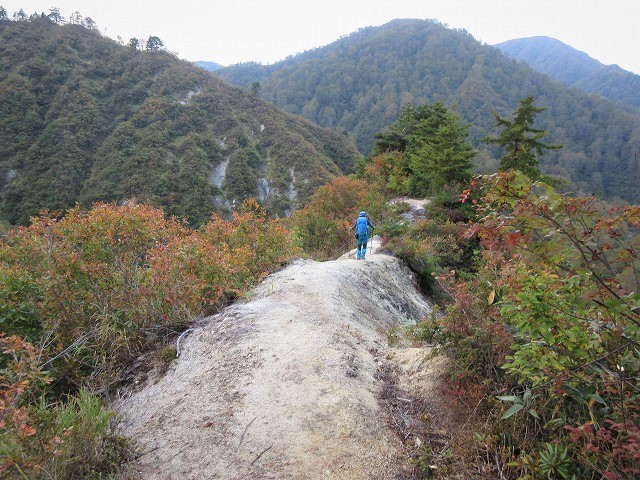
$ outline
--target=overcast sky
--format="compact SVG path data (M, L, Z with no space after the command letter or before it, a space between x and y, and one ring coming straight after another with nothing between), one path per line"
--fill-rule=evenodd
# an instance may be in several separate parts
M435 19L453 28L462 28L484 43L493 44L512 39L542 35L555 38L587 54L605 64L615 64L640 75L640 0L313 0L153 0L0 0L10 16L21 7L27 14L45 12L55 5L66 19L76 10L84 17L92 17L102 33L115 39L119 35L126 43L131 37L146 38L152 34L162 39L166 48L186 60L205 60L227 65L248 61L272 63L292 54L329 44L340 37L370 25L379 26L395 18Z

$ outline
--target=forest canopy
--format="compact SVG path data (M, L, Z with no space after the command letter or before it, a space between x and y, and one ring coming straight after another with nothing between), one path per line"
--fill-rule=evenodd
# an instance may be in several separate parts
M45 14L18 21L3 20L0 26L0 219L13 224L25 224L42 209L65 210L79 203L88 208L95 201L119 202L136 201L162 207L167 214L187 219L191 225L203 224L214 210L227 215L249 197L258 198L271 214L283 216L300 205L320 186L338 174L351 172L357 153L354 145L341 133L321 128L302 118L290 115L250 94L163 50L161 38L149 37L143 49L141 39L121 44L101 36L98 31L74 22L60 25Z
M507 57L494 47L482 44L464 31L450 29L434 21L418 20L395 20L385 25L362 29L329 45L294 56L272 65L247 63L220 69L215 73L232 82L249 87L252 82L261 82L260 96L293 113L300 114L323 126L345 130L356 139L359 150L368 155L374 146L374 135L396 121L407 103L422 105L440 102L460 115L462 122L468 124L469 141L478 152L475 160L477 173L490 173L497 169L499 150L481 143L480 139L498 133L491 120L494 112L504 117L515 109L522 98L533 96L538 106L546 109L539 115L536 127L548 131L547 143L563 145L563 149L547 152L541 163L541 173L570 179L567 190L576 194L595 194L611 200L640 201L639 177L640 167L640 115L603 98L565 87L525 65Z

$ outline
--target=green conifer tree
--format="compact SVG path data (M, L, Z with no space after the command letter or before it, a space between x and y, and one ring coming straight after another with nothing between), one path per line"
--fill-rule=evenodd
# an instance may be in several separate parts
M495 126L504 127L498 137L483 137L482 142L497 145L505 149L505 156L501 159L499 170L503 171L514 169L521 171L532 179L540 178L539 164L536 154L541 155L543 149L560 149L562 145L552 145L543 143L539 140L547 135L547 131L533 128L536 115L544 110L544 108L534 106L534 96L528 96L520 101L520 105L513 115L513 120L506 119L494 112L496 122Z
M450 111L442 102L417 107L411 104L406 104L398 121L383 132L376 135L376 144L373 155L388 152L407 155L395 155L394 177L389 179L393 189L402 193L422 196L432 194L436 190L446 185L466 183L472 175L474 151L467 139L467 125L461 125L459 116Z
M439 120L439 124L433 133L428 137L424 143L414 154L410 155L409 166L413 174L415 193L421 194L430 193L447 185L467 183L471 178L472 174L474 151L471 145L467 140L467 134L468 125L461 125L458 116L450 112L446 112Z

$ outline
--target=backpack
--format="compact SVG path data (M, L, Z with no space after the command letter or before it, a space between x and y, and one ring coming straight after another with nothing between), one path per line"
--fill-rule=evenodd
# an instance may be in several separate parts
M359 217L356 221L356 231L357 235L362 236L368 235L368 222L367 218L363 216L364 217Z

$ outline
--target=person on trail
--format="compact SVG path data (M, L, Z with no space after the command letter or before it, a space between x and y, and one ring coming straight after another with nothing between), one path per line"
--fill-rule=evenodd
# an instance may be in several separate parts
M369 235L373 233L374 226L370 221L366 212L361 211L355 222L350 228L350 230L355 230L355 237L357 241L356 254L356 259L360 260L365 258L368 240L369 240Z

